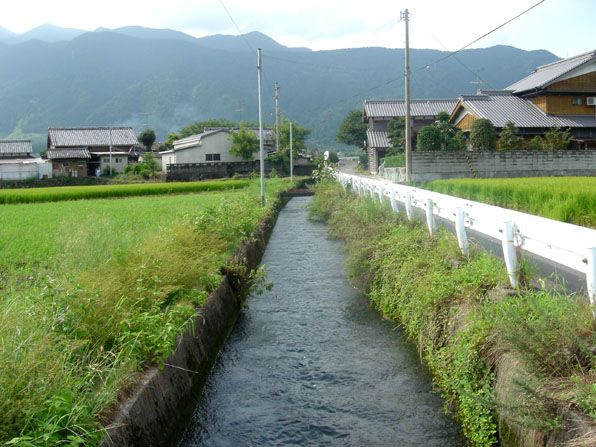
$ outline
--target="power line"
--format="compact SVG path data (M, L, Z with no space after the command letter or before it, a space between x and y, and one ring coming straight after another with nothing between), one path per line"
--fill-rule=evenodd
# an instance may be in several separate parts
M233 18L232 16L223 2L223 0L219 0L220 3L224 9L230 20L238 31L239 35L244 41L250 49L254 52L254 48L252 46L248 41Z

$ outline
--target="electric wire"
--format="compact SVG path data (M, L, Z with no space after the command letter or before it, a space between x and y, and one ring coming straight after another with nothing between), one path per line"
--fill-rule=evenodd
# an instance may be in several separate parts
M235 21L227 8L224 3L223 0L219 0L220 3L223 8L228 16L230 20L235 27L238 32L240 37L242 38L249 48L253 51L256 51L248 41L244 35Z

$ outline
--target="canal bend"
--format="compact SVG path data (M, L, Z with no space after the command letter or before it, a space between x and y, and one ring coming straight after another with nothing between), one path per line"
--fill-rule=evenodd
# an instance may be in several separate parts
M181 446L456 446L464 445L465 441L455 423L444 413L441 397L433 392L427 371L419 363L417 354L394 323L383 320L381 315L369 306L367 299L347 282L340 242L326 239L326 224L308 221L306 206L311 198L293 198L281 212L263 258L270 279L275 283L272 290L250 298L220 354L182 441Z

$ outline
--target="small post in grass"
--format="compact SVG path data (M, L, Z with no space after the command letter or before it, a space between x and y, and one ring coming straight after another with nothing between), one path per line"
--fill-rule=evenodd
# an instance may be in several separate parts
M433 236L435 231L436 231L436 226L433 213L433 207L434 205L432 199L428 198L427 201L426 213L428 229L431 237Z
M503 254L511 285L513 288L517 288L518 282L517 276L518 272L518 262L514 244L514 226L512 221L503 222L503 236L502 240Z
M466 214L462 207L457 207L456 224L456 232L460 249L463 255L466 256L469 254L469 249L468 240L465 228L464 221Z
M406 212L408 220L412 221L413 219L412 201L412 197L410 191L406 192L406 203L405 201Z
M395 214L399 211L396 197L396 192L395 188L392 187L391 190L391 206Z
M593 317L596 319L595 297L596 295L596 247L592 247L588 249L587 258L586 278L587 280L587 288L591 306L592 308Z

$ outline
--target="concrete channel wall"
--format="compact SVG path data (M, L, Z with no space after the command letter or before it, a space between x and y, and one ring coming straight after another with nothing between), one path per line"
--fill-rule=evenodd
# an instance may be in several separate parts
M439 179L458 178L498 178L521 177L564 176L592 176L596 174L596 150L579 150L539 151L519 150L510 151L470 152L466 151L444 152L421 152L413 151L412 156L412 181L430 181ZM400 182L405 181L405 168L386 168L378 174L392 181Z
M234 324L239 313L248 288L248 276L251 270L258 266L280 210L290 198L282 198L278 203L272 216L261 222L254 235L254 240L245 243L236 251L235 259L245 267L239 271L226 270L219 288L210 295L205 304L199 317L195 320L193 329L180 337L174 352L167 360L163 370L153 367L142 373L134 387L130 391L127 398L120 402L115 414L106 430L106 436L100 445L102 447L119 446L177 446L185 428L188 424L205 383L219 351Z

